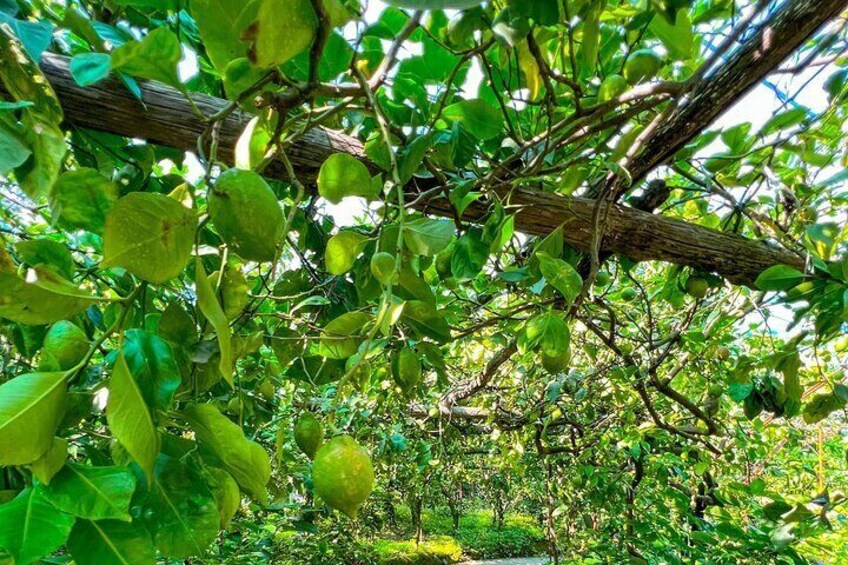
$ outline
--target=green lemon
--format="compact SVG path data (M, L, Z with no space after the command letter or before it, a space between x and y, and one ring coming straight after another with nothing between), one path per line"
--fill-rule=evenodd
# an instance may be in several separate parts
M230 169L221 175L210 190L208 200L208 210L212 223L224 241L242 258L255 261L271 261L276 257L278 247L283 237L283 214L274 192L263 178L254 172L235 169Z
M707 293L709 289L709 284L705 279L695 276L690 276L687 280L685 286L686 292L691 296L697 299L703 298Z
M222 306L225 313L228 319L232 320L238 317L247 305L249 301L248 293L250 288L245 277L240 269L228 265L221 280L220 291ZM208 277L210 284L213 288L217 287L220 271L215 271Z
M57 321L51 326L44 339L42 352L44 368L52 370L67 370L72 368L82 361L90 348L90 344L84 331L76 325L68 321Z
M360 360L359 354L355 354L346 360L345 371L349 374L349 378L354 387L363 391L371 379L372 371L372 366L368 360Z
M422 367L421 362L416 354L412 349L404 348L397 353L392 362L392 374L395 381L404 393L408 395L412 393L420 381L422 376Z
M323 442L323 430L321 424L313 414L309 413L305 413L299 417L295 425L294 432L295 443L310 459L314 459L316 453Z
M623 71L624 77L630 85L634 85L651 80L657 75L662 66L662 61L661 57L650 49L641 49L632 53L625 64Z
M625 288L621 294L621 298L625 301L630 302L636 299L638 294L636 290L632 288Z
M597 287L604 287L610 284L611 280L611 276L609 272L605 271L600 271L597 275L594 284Z
M724 392L724 387L718 383L714 383L709 386L708 392L709 396L714 397L720 397Z
M316 454L313 467L313 483L316 494L330 506L355 519L359 509L372 492L374 481L373 468L369 454L351 436L339 436L326 443Z
M542 351L541 356L541 360L543 368L552 375L558 374L568 369L571 356L571 350L567 350L561 354L553 355Z
M604 79L598 90L598 102L603 103L618 98L627 91L629 86L624 77L618 74L611 74Z
M370 269L373 275L379 282L385 286L396 278L396 259L392 254L385 252L378 252L373 255L370 262Z

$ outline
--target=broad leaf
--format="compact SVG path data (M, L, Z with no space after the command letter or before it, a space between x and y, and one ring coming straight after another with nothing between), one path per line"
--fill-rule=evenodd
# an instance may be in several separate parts
M208 55L214 66L222 73L230 62L247 55L249 45L243 38L244 31L257 17L260 2L256 0L192 0L191 5L191 13L195 20Z
M363 197L369 200L374 200L379 196L379 192L375 190L369 171L363 163L350 155L343 153L337 153L330 156L321 166L317 182L319 194L332 203L337 204L346 197L353 196Z
M481 99L474 99L459 102L447 107L443 110L442 115L447 121L458 121L474 136L481 140L487 140L498 136L503 129L504 119L503 114L497 109Z
M758 289L765 291L783 291L788 290L796 286L805 279L805 275L793 268L785 265L774 265L761 273L757 278L755 283Z
M183 559L192 556L202 556L218 534L220 520L216 502L206 483L198 471L176 459L162 455L157 461L156 479L151 494L151 507L157 518L156 523L155 543L158 550L168 557L175 559Z
M55 321L70 318L80 313L94 303L94 299L89 295L55 274L51 269L40 266L27 271L25 280L13 272L0 271L0 316L19 323L37 325L51 323Z
M89 86L101 81L109 76L111 69L111 58L109 54L103 53L83 53L74 56L71 60L69 67L71 74L76 82L81 86Z
M98 234L103 234L107 214L119 199L119 191L117 185L94 169L84 167L63 173L51 190L48 201L51 209L59 225L71 229L83 229Z
M336 318L327 324L321 334L320 353L325 356L334 359L346 359L356 352L362 340L359 336L362 329L373 319L372 315L362 312L348 312Z
M571 303L579 296L583 282L579 274L572 265L560 259L556 259L551 257L545 253L541 252L536 254L539 260L540 269L547 282L556 289Z
M156 561L156 553L151 536L147 530L136 524L109 520L101 521L77 520L67 542L67 547L77 565L153 565Z
M194 213L173 199L160 194L146 193L132 193L119 200L106 215L104 239L104 254L103 267L122 267L138 277L153 283L161 284L179 275L189 260L193 244L196 224Z
M353 266L356 259L362 252L367 239L364 235L351 231L342 231L332 237L327 244L325 251L325 264L328 273L332 275L342 275L348 272Z
M0 506L0 547L14 557L15 563L23 565L31 563L51 554L64 544L67 540L74 522L74 517L58 510L45 499L38 489L27 488L13 500Z
M266 490L266 485L270 477L270 461L268 455L260 445L246 439L242 430L213 406L208 404L197 404L187 408L184 414L194 430L201 447L208 451L238 483L241 489L263 505L267 504L268 496Z
M129 468L116 466L108 467L94 467L69 463L55 475L49 485L42 486L44 497L61 510L77 517L92 520L114 519L129 522L131 518L129 511L130 504L136 485L136 477Z
M54 437L51 447L37 460L30 465L33 475L43 484L49 484L53 477L61 470L64 465L68 455L68 442L65 438Z
M205 272L200 256L196 260L195 282L197 293L197 305L202 314L210 323L216 332L220 355L219 369L225 380L232 386L233 382L233 365L231 335L228 318L222 308Z
M417 10L432 10L455 9L465 9L480 5L483 0L385 0L389 4L395 6Z
M448 246L455 233L455 227L452 221L421 218L404 224L403 234L405 243L410 250L418 255L431 256L436 255Z
M181 381L179 370L170 346L159 337L138 329L126 331L122 353L130 371L141 390L147 405L156 409L165 410L168 406Z
M112 69L124 72L137 78L159 81L178 88L184 88L180 82L177 69L182 53L179 39L173 32L163 26L155 29L149 33L140 41L134 41L118 47L111 55L111 65Z
M67 397L66 373L30 373L13 378L0 386L0 466L29 464L39 459L53 446L55 433L64 415Z
M106 410L107 422L112 433L144 472L149 483L152 479L156 458L159 451L160 440L150 412L138 383L134 380L123 355L119 354L115 363L109 385L109 394Z

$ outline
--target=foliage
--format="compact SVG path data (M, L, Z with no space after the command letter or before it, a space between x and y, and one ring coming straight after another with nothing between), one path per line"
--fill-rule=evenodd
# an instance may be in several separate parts
M845 365L848 352L848 231L845 227L848 99L848 30L835 24L803 35L800 22L774 41L771 32L814 3L822 23L833 1L663 0L392 0L386 4L339 0L109 0L0 0L0 559L22 564L69 556L77 563L184 561L304 563L452 562L464 556L505 557L540 553L584 563L845 563L848 559ZM715 119L765 76L780 109L763 120L737 112ZM317 418L308 442L294 427L307 413ZM774 58L773 49L790 44L795 50L786 62Z

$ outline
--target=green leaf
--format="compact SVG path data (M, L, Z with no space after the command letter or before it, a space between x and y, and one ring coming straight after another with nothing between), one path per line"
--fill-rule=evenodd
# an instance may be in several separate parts
M691 59L694 55L695 37L692 25L686 10L678 10L674 25L658 14L654 16L648 28L659 38L673 59L683 61Z
M39 459L52 447L55 433L64 415L67 397L66 373L30 373L15 377L0 386L0 466L29 464Z
M25 138L25 133L21 127L0 116L0 175L5 176L14 169L24 164L31 157L32 152Z
M346 359L356 353L362 339L358 335L365 325L371 321L374 316L361 312L348 312L334 319L325 326L321 335L321 341L320 354L333 359Z
M183 559L193 556L202 557L211 543L215 540L219 530L219 516L216 502L205 481L198 471L176 459L162 455L157 459L156 480L151 493L151 507L156 517L155 545L162 554L173 559Z
M465 9L478 6L482 3L482 0L386 0L387 4L403 8L415 10L424 10Z
M347 153L337 153L330 156L321 166L317 182L319 194L333 204L338 204L344 198L350 196L356 196L365 198L369 200L373 200L379 198L379 192L375 190L369 171L363 163Z
M774 265L761 273L756 280L755 285L759 290L768 291L783 291L788 290L796 286L805 279L805 275L793 268L786 265Z
M47 21L31 21L24 19L16 19L0 11L0 23L7 24L21 42L28 55L35 61L39 61L44 52L50 45L55 28L52 24Z
M325 263L328 274L337 276L345 274L352 268L357 257L362 253L364 246L368 239L366 236L352 231L342 231L332 237L328 242L325 251Z
M14 272L0 271L0 316L19 323L35 325L48 324L59 320L72 318L94 303L94 299L89 295L60 277L49 268L38 266L27 271L25 280Z
M455 233L455 227L452 221L423 218L404 223L403 231L404 240L408 248L415 254L426 256L434 256L440 252L448 246Z
M64 465L68 455L68 442L65 438L54 437L51 447L37 460L30 465L33 475L43 484L49 484L52 479Z
M551 257L545 253L541 252L536 254L539 260L540 269L547 282L556 289L571 303L579 296L583 283L582 279L572 265L560 259L556 259Z
M147 405L156 409L166 410L181 381L179 370L171 348L167 343L157 336L149 334L143 330L136 329L126 331L122 353L130 371L141 390Z
M488 140L498 136L502 132L504 125L504 116L500 111L483 100L477 99L460 101L447 107L442 111L442 117L450 122L459 121L466 130L474 136L481 140Z
M123 354L119 354L115 363L109 385L109 394L106 410L107 423L113 435L127 451L132 458L143 470L149 483L151 482L160 445L160 439L150 412L138 383L134 380L125 360Z
M832 413L845 407L848 403L848 388L840 384L835 387L834 392L830 393L816 395L813 399L804 406L803 413L803 418L806 423L811 424L817 423L825 419Z
M60 126L63 120L62 108L50 84L37 65L27 55L8 27L4 26L0 30L0 59L6 63L0 66L0 79L13 100L33 102L33 106L23 109L21 120L27 144L33 155L16 170L16 179L26 194L35 199L47 194L59 174L67 148L65 143L64 134Z
M430 338L440 343L446 343L451 339L450 326L443 316L431 302L419 300L409 300L404 306L402 316L402 320L419 334Z
M253 41L249 54L253 63L264 69L284 63L307 49L312 42L318 22L310 0L260 0L257 18L248 29L247 34Z
M83 229L99 235L103 233L107 214L119 199L119 191L117 185L94 169L82 167L62 174L52 188L48 200L51 211L62 227L69 229Z
M190 257L193 244L196 221L194 213L175 200L161 194L136 192L119 199L106 216L104 239L104 257L101 267L122 267L140 278L156 284L165 283L181 273Z
M203 44L212 63L220 73L224 72L228 64L232 61L246 56L248 51L248 42L243 39L242 35L247 27L256 19L260 3L255 0L242 1L238 0L192 0L191 5L191 13L197 25Z
M111 58L109 54L103 53L83 53L74 56L71 60L69 67L70 72L75 81L81 86L86 87L101 81L109 76L111 69Z
M517 344L519 349L522 353L538 349L552 356L558 356L568 351L570 344L570 329L566 321L559 315L551 312L532 317L526 324L519 336Z
M63 467L59 473L55 475L49 485L42 486L44 497L59 509L77 517L92 520L114 519L124 521L131 521L129 510L132 497L136 487L136 477L129 468L116 466L106 467L94 467L70 463Z
M187 408L183 413L195 432L197 440L201 447L235 479L243 491L262 504L267 505L268 498L266 488L271 472L269 456L260 445L246 439L240 427L220 413L216 407L209 404L196 404Z
M134 524L110 520L94 522L86 520L77 520L67 542L67 547L77 565L153 565L156 561L156 553L152 539L146 530Z
M33 267L43 265L51 267L67 278L72 278L75 268L74 260L68 249L67 245L54 240L42 239L32 239L17 242L15 246L16 253L23 263Z
M458 279L472 279L476 277L485 265L488 259L490 248L489 244L482 239L482 230L479 228L471 228L457 240L454 252L451 258L451 271L454 277Z
M600 40L600 20L606 1L600 2L597 0L592 0L583 24L582 33L582 40L581 51L582 65L580 74L584 77L590 77L594 76L596 70Z
M777 114L768 120L763 126L760 131L760 135L767 135L788 129L805 121L810 115L810 110L804 107L795 107Z
M181 46L178 37L166 27L159 27L150 32L140 41L133 41L119 47L111 53L111 66L113 70L124 72L137 78L159 81L179 89L184 88L179 79L178 72L178 64L182 56Z
M228 319L210 283L203 267L201 259L197 256L196 263L195 282L197 293L197 306L203 315L215 329L220 353L219 370L228 383L233 387L233 367L231 334Z
M0 506L0 547L14 557L16 564L23 565L31 563L51 554L64 544L70 534L74 521L74 517L58 510L47 501L37 489L27 488L11 501Z

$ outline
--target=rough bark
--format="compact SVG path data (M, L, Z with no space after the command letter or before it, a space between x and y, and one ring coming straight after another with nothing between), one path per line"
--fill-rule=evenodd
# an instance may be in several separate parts
M796 255L760 242L686 223L643 213L626 207L615 207L611 213L601 251L624 254L635 260L659 260L715 272L738 284L751 284L760 272L775 264L784 264L803 269L803 260ZM69 124L147 140L153 143L185 150L195 150L198 138L206 128L206 124L192 112L183 95L174 89L152 82L142 82L143 103L134 98L119 81L112 78L87 88L77 85L68 71L68 59L47 53L40 64L59 97ZM517 189L503 196L516 216L516 229L534 235L546 235L562 224L566 241L578 250L587 251L591 244L591 216L595 201L576 197L564 197L530 189ZM345 152L365 160L363 146L359 141L341 133L323 129L313 129L291 148L289 156L303 182L312 183L323 160L333 153ZM236 142L251 115L236 111L219 125L219 158L231 162ZM193 93L194 102L204 114L211 115L228 104L225 100ZM436 199L421 205L431 212L443 215L453 214L445 200ZM483 206L472 206L464 216L471 221L486 213ZM272 165L266 173L270 176L286 178L281 166ZM728 103L723 97L719 104ZM793 4L806 3L794 0Z
M766 21L722 64L711 74L697 84L684 102L648 140L636 159L628 168L635 182L641 180L652 170L675 154L729 109L815 33L825 23L838 16L848 3L844 0L789 0Z

